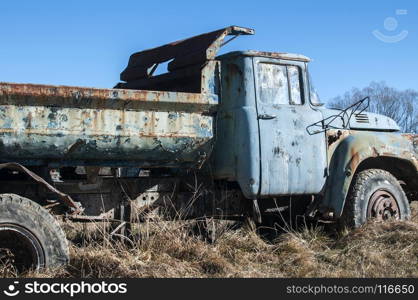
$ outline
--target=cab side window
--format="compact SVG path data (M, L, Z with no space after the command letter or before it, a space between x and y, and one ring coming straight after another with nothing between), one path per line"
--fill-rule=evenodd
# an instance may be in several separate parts
M300 78L299 68L296 66L287 66L288 75L289 79L290 94L291 94L290 104L298 105L302 105L301 89Z
M260 98L265 104L275 105L280 104L289 104L289 94L287 72L286 67L281 65L266 63L260 63L258 70L259 74Z
M290 66L268 63L260 63L258 69L259 91L259 99L266 104L275 105L284 105L288 104L299 105L303 105L301 90L301 79L299 67L295 66Z

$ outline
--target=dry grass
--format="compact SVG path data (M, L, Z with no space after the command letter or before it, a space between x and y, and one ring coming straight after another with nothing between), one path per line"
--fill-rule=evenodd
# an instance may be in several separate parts
M35 273L33 272L23 275L30 277L81 277L86 278L109 277L418 277L418 204L414 203L412 220L407 222L371 223L361 228L332 235L326 233L320 228L306 228L302 230L283 234L274 243L267 243L254 233L243 228L237 229L224 228L223 232L214 243L208 243L192 231L192 222L156 222L142 225L140 229L142 236L141 241L134 241L134 246L128 246L123 243L110 240L101 225L91 224L87 226L69 223L63 225L71 242L71 263L67 267ZM6 268L0 268L0 276L15 276Z

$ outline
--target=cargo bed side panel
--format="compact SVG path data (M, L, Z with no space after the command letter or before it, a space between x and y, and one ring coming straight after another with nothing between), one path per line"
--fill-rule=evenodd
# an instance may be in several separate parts
M210 152L213 135L212 112L218 101L215 96L204 96L200 94L97 89L8 84L0 84L0 161L14 161L26 164L71 165L105 165L109 166L166 167L191 166L199 164Z

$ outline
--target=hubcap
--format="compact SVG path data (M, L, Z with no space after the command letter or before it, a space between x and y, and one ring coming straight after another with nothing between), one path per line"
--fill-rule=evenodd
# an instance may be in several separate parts
M368 205L368 213L367 218L374 218L380 221L385 221L390 219L399 220L400 218L400 212L398 204L394 196L389 192L385 190L376 190L370 198Z

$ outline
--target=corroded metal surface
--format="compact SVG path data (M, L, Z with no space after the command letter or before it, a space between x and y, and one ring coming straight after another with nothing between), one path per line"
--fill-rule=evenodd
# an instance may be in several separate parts
M254 30L247 28L231 26L226 28L203 34L187 39L170 43L159 47L135 53L131 55L128 66L121 74L121 81L127 81L150 77L149 70L153 65L172 60L167 68L171 71L192 65L201 64L208 60L214 59L216 54L223 43L226 36L231 35L254 34Z
M120 79L125 82L118 83L115 88L152 90L218 94L219 68L219 62L215 58L220 48L225 44L239 35L243 35L254 34L254 30L246 28L234 26L225 28L180 41L175 42L155 48L146 50L132 54L127 67L121 74ZM167 62L167 70L160 69L156 72L158 65ZM232 36L230 40L225 41L226 36Z
M418 135L416 134L402 134L403 137L410 141L411 144L414 152L415 152L415 154L414 158L415 158L414 162L418 170Z
M261 51L250 50L246 51L238 51L230 52L226 54L219 56L218 59L223 59L228 57L239 56L246 56L259 57L277 59L286 60L299 61L306 62L310 62L311 59L309 57L299 54L283 52L273 52Z
M72 107L102 109L108 108L113 109L137 110L142 109L156 111L165 110L169 110L189 112L208 112L213 111L218 103L217 95L194 93L185 93L158 91L115 89L103 89L80 87L43 85L8 83L0 82L0 104L23 105L44 105L60 107Z
M331 209L338 217L342 212L345 200L348 194L351 182L357 170L365 163L371 159L374 159L374 165L384 169L390 168L394 169L401 168L400 172L410 179L412 189L416 190L418 185L418 154L416 146L413 141L418 139L418 135L385 132L344 130L327 130L328 150L328 162L329 176L325 196L321 204L324 209ZM375 164L384 159L386 159L384 164L381 165Z
M194 165L201 162L210 152L213 133L211 111L218 105L216 96L209 95L182 93L104 89L0 83L0 156L3 161L14 161L26 164L73 165L93 164L115 166L133 165L138 166L156 166L163 165L169 167Z

